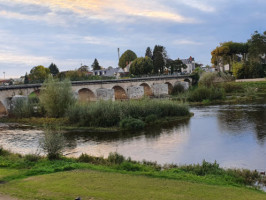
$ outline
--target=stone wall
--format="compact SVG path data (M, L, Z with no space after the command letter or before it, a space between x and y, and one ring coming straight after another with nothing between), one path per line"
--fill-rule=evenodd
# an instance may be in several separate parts
M130 86L132 87L128 87L127 90L128 98L131 99L139 99L143 97L144 95L144 87L142 86Z
M168 94L168 85L166 84L154 84L152 87L154 96L159 97L167 96Z
M101 88L96 90L97 98L99 100L110 100L114 101L115 99L114 89L109 89Z

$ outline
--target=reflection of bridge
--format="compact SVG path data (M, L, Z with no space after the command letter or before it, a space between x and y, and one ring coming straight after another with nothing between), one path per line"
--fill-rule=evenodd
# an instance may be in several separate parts
M79 100L84 101L95 101L99 99L107 100L110 99L114 100L121 99L125 99L140 98L144 96L160 96L170 94L174 86L179 83L184 85L186 88L193 79L189 76L159 76L157 77L138 78L130 79L107 80L91 81L80 81L72 82L72 89L75 95ZM29 84L25 85L16 85L0 87L0 115L6 113L10 106L11 99L16 95L20 95L27 96L34 92L38 94L41 88L41 84Z

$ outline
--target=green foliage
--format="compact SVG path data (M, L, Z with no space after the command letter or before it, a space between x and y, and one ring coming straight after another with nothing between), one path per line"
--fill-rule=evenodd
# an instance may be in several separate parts
M249 50L249 54L248 56L250 61L253 63L253 62L262 64L261 61L262 58L260 57L263 56L265 54L266 50L266 31L262 34L261 34L257 31L255 31L253 35L252 33L251 39L248 40ZM264 61L265 63L265 58Z
M29 76L29 79L30 83L41 83L49 76L50 72L50 70L41 65L40 65L38 66L37 66L31 69Z
M109 162L113 164L120 164L124 162L125 161L125 157L123 155L116 153L118 152L111 153L113 152L109 153L107 160Z
M238 84L234 82L226 82L228 83L224 83L220 86L225 90L226 93L241 92L245 90L244 89L243 85Z
M93 70L100 70L101 68L97 59L95 57L95 59L92 65L91 66Z
M88 104L76 104L70 107L67 113L67 118L68 116L70 122L78 124L82 126L101 127L107 127L118 126L120 121L127 118L133 118L141 120L150 115L155 115L159 118L167 117L188 116L189 114L189 110L187 106L174 102L167 100L148 100L144 99L139 101L126 101L122 102L102 101L97 102Z
M145 55L145 57L148 57L152 59L153 55L150 47L147 47Z
M119 60L119 65L121 68L125 68L129 63L130 65L130 62L135 60L137 57L137 56L133 51L129 50L128 50L126 51L122 54L122 55Z
M180 93L183 93L185 90L183 85L179 84L175 84L172 91L172 95L176 95Z
M34 154L28 154L24 156L25 160L31 162L35 162L39 161L42 157L40 155Z
M152 115L147 115L149 116L145 117L145 122L148 123L154 123L157 119L158 121L158 116L154 114L150 114Z
M84 74L87 74L88 70L89 72L89 67L87 65L83 65L79 68L78 69L77 71L84 72ZM95 62L95 61L94 60L94 62ZM97 62L98 62L98 61L97 60ZM99 65L99 64L98 63L98 65Z
M55 75L59 74L59 70L57 66L53 63L51 63L49 67L48 67L50 71L50 72L53 76L57 76Z
M184 69L188 68L187 67L187 65L186 65L179 59L175 60L171 60L169 58L166 64L167 68L170 69L171 73L171 74L179 72L181 72L182 67Z
M27 73L26 72L24 79L24 84L29 84L29 77Z
M165 47L159 45L155 45L153 52L153 65L154 67L153 72L154 74L158 74L160 71L160 74L163 74L164 72L164 68L166 64L167 55L167 51L166 53Z
M48 159L50 160L59 159L62 154L62 152L65 147L65 141L63 136L59 131L51 130L50 128L46 128L44 135L44 139L43 137L40 141L39 140L40 146L47 154Z
M221 72L205 72L204 74L203 72L199 80L198 85L200 86L211 87L217 84L218 83L226 82L234 80L234 77L229 74Z
M261 64L256 62L252 62L246 61L248 62L242 63L238 62L233 64L233 74L237 79L252 78L263 78L266 74L266 66L265 64Z
M190 91L188 98L189 101L194 102L200 102L204 100L220 100L224 99L225 95L225 93L223 89L221 88L209 87L211 88L204 87L202 86Z
M39 101L38 98L34 97L25 98L27 97L23 98L17 98L13 103L10 115L19 118L24 118L35 117L39 116L43 114L41 109L39 105Z
M71 84L69 80L65 80L61 82L57 79L54 79L54 78L50 76L43 84L41 90L41 92L39 97L40 99L40 103L44 108L46 112L49 117L63 117L68 107L74 103L74 97L72 91Z
M147 57L144 58L142 57L138 58L136 58L131 64L130 69L130 73L136 75L145 75L143 74L147 75L152 73L153 67L153 63L151 58Z
M142 120L133 118L129 117L131 118L126 118L121 120L120 123L120 128L124 129L125 130L140 130L144 128L145 124Z

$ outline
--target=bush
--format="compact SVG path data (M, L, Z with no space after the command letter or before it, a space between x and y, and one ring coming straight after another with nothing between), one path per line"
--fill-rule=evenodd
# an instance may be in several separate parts
M35 115L34 106L37 104L30 98L24 97L26 98L18 98L14 100L12 106L10 114L18 118L29 117L31 117Z
M176 84L176 86L175 84L172 91L172 95L176 95L180 93L183 93L185 91L184 86L180 84Z
M226 93L239 92L240 92L244 90L244 87L242 85L231 82L227 82L229 83L224 83L220 86L225 90Z
M144 128L145 124L142 120L133 118L126 118L122 120L121 119L120 126L121 128L127 130L140 130Z
M63 136L60 132L51 130L52 129L46 128L44 135L44 138L40 139L39 144L40 142L40 146L47 154L47 156L49 160L59 159L65 146L65 141Z
M36 154L26 154L28 155L24 155L26 156L24 157L26 161L32 162L36 162L41 159L41 156L40 156Z
M171 101L167 100L152 100L142 99L144 100L133 101L135 100L121 102L103 101L87 104L75 104L69 108L66 114L70 122L75 123L82 126L101 127L107 127L118 126L121 121L128 118L133 118L141 120L146 119L147 116L151 115L155 115L157 119L170 116L185 116L189 115L189 108L185 105L181 105L176 102Z
M218 83L231 81L234 80L234 77L227 73L219 72L205 72L207 73L203 73L202 76L201 75L198 85L199 83L199 86L211 87Z
M49 117L63 117L68 107L74 103L74 97L72 92L71 83L69 80L65 80L61 82L59 80L55 79L51 76L43 83L41 90L40 97L39 95L40 100L40 104L43 106Z
M220 88L216 88L212 87L211 88L203 87L199 87L189 93L189 95L188 100L194 102L200 102L204 100L219 100L224 99L225 94L224 90Z
M113 152L109 153L109 155L107 159L107 161L113 164L120 164L125 161L125 157L124 156L117 153L118 152L112 153Z
M96 157L85 154L82 153L77 160L80 162L90 163L95 164L105 164L106 162L106 160L102 157Z
M159 118L154 114L150 114L152 115L148 115L145 119L145 122L148 123L153 123Z

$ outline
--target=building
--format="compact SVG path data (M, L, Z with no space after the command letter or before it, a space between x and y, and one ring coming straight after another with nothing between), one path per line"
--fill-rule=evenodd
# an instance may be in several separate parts
M120 77L122 73L123 74L124 73L123 69L119 68L120 67L116 68L111 68L111 67L107 69L95 70L93 70L93 75L104 76L113 76Z
M190 56L188 59L181 59L181 60L187 67L186 69L182 69L182 72L185 73L192 73L195 68L195 60L194 58Z

